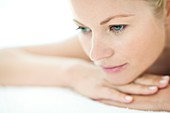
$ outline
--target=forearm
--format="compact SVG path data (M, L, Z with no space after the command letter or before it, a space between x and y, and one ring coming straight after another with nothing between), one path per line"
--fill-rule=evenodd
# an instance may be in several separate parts
M67 70L71 70L69 68L75 67L77 63L81 62L81 60L80 59L66 58L62 57L46 56L37 55L28 53L24 51L16 50L13 51L9 50L5 50L0 52L0 84L3 85L41 85L50 86L67 86L71 83L68 82L71 82L71 76Z

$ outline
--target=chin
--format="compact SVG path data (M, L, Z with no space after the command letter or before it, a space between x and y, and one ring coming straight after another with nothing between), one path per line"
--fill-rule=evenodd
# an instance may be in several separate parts
M135 69L137 70L133 70L136 68L131 68L133 69L128 69L120 74L121 75L116 76L112 76L112 81L113 79L112 83L116 85L125 85L131 83L137 78L142 75L144 71L140 69L141 70Z
M130 83L134 81L138 76L137 77L136 74L129 73L127 76L127 74L117 75L119 76L116 75L115 77L115 75L110 78L112 79L108 80L115 85L125 85ZM133 76L131 75L135 75L136 76Z

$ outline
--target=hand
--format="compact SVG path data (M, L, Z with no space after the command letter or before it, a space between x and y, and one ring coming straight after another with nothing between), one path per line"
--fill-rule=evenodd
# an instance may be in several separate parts
M116 102L129 103L130 103L133 101L133 97L128 95L129 94L148 95L156 93L158 91L157 85L161 79L161 77L155 77L155 81L151 80L149 80L147 79L151 79L153 77L144 78L148 81L147 84L142 84L142 78L140 78L141 80L136 79L136 83L132 83L122 86L115 86L111 83L109 83L106 79L107 75L97 67L89 63L85 62L81 63L78 63L78 65L76 65L76 68L72 68L69 72L70 76L71 74L72 81L70 86L76 91L83 95L95 100L104 100L102 99L114 101Z
M116 106L128 108L141 110L156 111L170 111L170 85L168 85L168 87L164 89L162 89L157 93L156 94L147 96L137 95L134 96L134 100L133 103L129 104L118 103L114 101L110 100L98 100L99 102L103 102L102 103L111 105Z
M135 109L145 110L164 111L170 111L170 100L169 96L170 92L169 77L170 76L163 76L161 80L161 76L155 75L147 74L135 80L134 83L149 85L153 84L159 87L160 90L156 93L153 95L149 95L145 96L141 95L133 95L134 99L133 103L128 104L118 103L114 101L110 100L102 99L97 101L107 104L121 107L125 107Z
M135 94L140 94L147 95L156 93L158 90L155 89L161 89L166 88L169 84L169 80L170 80L169 76L165 76L150 74L144 74L144 75L139 77L131 83L124 86L111 86L118 90L125 93L129 93L134 95ZM133 89L134 88L136 89Z

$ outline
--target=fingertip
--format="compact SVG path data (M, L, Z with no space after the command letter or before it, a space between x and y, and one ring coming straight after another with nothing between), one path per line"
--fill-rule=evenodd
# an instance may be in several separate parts
M133 97L131 96L125 96L123 100L124 103L131 103L133 101Z
M169 75L166 75L161 78L163 79L168 79L169 81L170 77Z
M150 94L154 94L158 92L158 87L156 86L152 86L148 88L150 90Z
M154 94L158 92L158 86L149 86L146 90L141 93L141 94L145 95L149 95Z
M169 75L165 75L167 76L163 76L161 80L160 79L158 87L161 88L165 88L169 85L169 81L170 79Z
M157 91L158 89L158 87L156 86L152 86L148 87L148 90L153 91Z
M131 103L133 101L133 97L125 94L119 93L118 94L113 96L112 99L112 100L122 103Z

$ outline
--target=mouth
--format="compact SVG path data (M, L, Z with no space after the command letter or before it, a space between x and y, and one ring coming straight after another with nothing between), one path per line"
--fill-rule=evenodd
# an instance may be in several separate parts
M120 65L114 66L102 66L102 69L107 73L118 73L124 70L125 70L126 66L127 68L128 63L125 63Z

